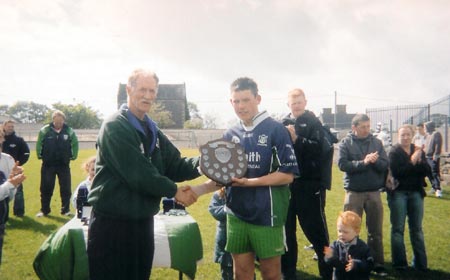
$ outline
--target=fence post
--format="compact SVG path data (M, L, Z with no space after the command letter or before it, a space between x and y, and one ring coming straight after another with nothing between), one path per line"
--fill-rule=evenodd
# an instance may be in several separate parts
M444 129L444 143L445 151L447 154L448 150L448 116L446 116L445 120L444 124L445 122Z
M394 141L393 136L393 129L392 125L393 125L392 117L390 117L389 124L389 130L391 142L391 145Z

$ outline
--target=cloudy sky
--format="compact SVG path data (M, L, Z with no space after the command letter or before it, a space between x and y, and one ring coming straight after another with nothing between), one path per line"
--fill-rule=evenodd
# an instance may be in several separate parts
M307 95L308 107L318 115L323 107L333 107L337 91L337 104L347 104L347 112L364 112L365 108L410 104L429 103L450 93L450 1L392 0L335 0L163 0L94 0L0 0L0 104L11 105L18 101L30 101L49 105L56 102L71 104L83 102L105 116L115 111L118 84L126 81L128 74L136 67L152 68L158 74L162 83L186 83L188 101L197 103L201 114L215 115L224 124L235 116L229 103L229 85L236 77L249 76L258 82L263 101L261 106L273 113L286 112L286 92L295 87L303 88Z

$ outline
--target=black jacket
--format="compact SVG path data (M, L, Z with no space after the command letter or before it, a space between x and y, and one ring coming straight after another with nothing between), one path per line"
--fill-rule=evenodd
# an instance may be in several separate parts
M291 118L289 113L282 121L284 125L294 124L297 138L293 145L300 173L300 178L295 179L298 181L307 180L321 180L321 174L321 139L323 138L322 125L319 119L310 111L307 110L295 120Z
M374 264L374 260L370 253L370 250L367 244L358 238L350 243L352 244L344 244L339 241L334 241L330 247L333 249L333 256L330 258L325 258L325 262L335 268L334 273L333 279L338 280L344 280L342 279L351 280L369 280L369 276L370 272L373 268ZM355 267L350 271L346 273L345 268L348 262L348 260L350 255L355 262Z
M22 137L17 136L14 131L11 135L6 135L5 133L5 140L3 143L3 152L8 154L12 156L16 162L18 160L21 166L25 164L28 160L30 155L30 151L29 147Z
M424 178L427 176L431 176L431 171L430 167L427 162L424 153L422 153L421 161L415 165L412 164L410 157L403 149L398 143L391 150L389 154L390 167L393 177L399 181L399 184L396 190L407 191L418 191L424 193L423 186L424 188ZM415 148L414 144L411 144L410 147L411 154L414 152Z
M348 190L357 192L376 191L383 188L385 184L385 180L388 166L388 159L386 153L380 140L371 135L365 138L358 138L353 133L349 133L341 142L339 146L339 159L338 164L341 171L345 172L344 177L344 188ZM364 162L365 155L376 151L379 153L379 158L376 163L365 165Z
M39 132L36 144L36 151L38 159L42 159L44 166L48 166L69 165L70 161L77 159L79 146L78 143L78 139L73 129L65 124L59 132L55 131L53 123L50 123L41 128Z

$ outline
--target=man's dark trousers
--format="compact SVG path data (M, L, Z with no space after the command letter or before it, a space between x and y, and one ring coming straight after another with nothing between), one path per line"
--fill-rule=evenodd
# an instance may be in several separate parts
M40 187L41 197L41 209L42 213L47 214L51 212L50 204L54 189L56 177L57 175L60 187L61 205L61 213L65 213L70 211L71 185L71 177L70 168L69 164L64 164L60 165L50 166L43 164L41 168L41 183Z
M286 225L285 226L288 251L282 257L282 270L283 274L286 279L295 278L295 270L298 257L298 246L295 231L296 233L297 217L304 234L313 246L318 258L318 263L319 271L323 279L332 279L332 268L325 264L323 251L325 246L329 246L329 238L325 214L324 210L325 206L325 201L326 189L322 188L319 180L302 180L304 181L295 180L291 185L291 196Z
M438 160L434 160L431 158L427 158L427 162L429 165L430 166L432 175L429 179L432 185L432 188L435 190L441 190L440 181L441 181L440 174L440 158L436 159Z
M92 210L91 215L88 237L88 246L87 250L88 256L90 276L90 280L120 280L124 279L143 280L147 280L150 278L155 247L154 238L154 223L153 216L145 219L134 220L123 218L115 218L99 215Z
M25 212L24 198L23 185L24 184L20 184L16 189L16 193L14 198L13 213L16 216L23 216Z

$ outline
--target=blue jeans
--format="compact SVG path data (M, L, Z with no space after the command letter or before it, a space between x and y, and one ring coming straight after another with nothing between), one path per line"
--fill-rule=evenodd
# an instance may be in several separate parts
M430 177L429 178L432 185L432 188L435 190L441 190L440 181L441 181L440 174L440 159L434 160L431 158L427 158L427 162L429 165L431 169L431 172L432 176Z
M414 255L412 263L412 266L418 269L427 269L427 261L422 224L424 209L423 197L419 191L396 191L391 194L388 192L388 204L390 209L391 231L391 246L392 262L394 267L404 267L408 266L404 241L404 233L406 216L408 218L409 233Z

